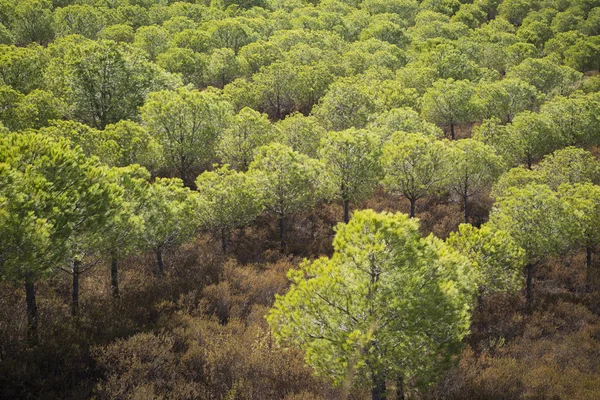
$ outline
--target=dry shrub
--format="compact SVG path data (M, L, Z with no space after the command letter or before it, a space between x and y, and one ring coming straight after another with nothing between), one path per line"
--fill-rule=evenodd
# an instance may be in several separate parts
M252 265L240 266L235 260L230 260L224 265L222 281L217 284L208 286L202 291L201 309L207 314L216 316L222 323L226 323L230 318L246 318L253 305L272 306L275 294L284 292L288 284L286 276L287 271L295 266L284 258L275 263L270 263L263 265Z
M206 399L278 399L297 393L308 399L325 399L336 398L337 394L322 383L313 378L311 371L305 367L302 355L296 351L283 350L274 346L269 331L258 325L247 325L239 320L231 320L226 326L212 320L191 317L182 314L177 317L172 332L167 334L138 334L128 339L95 349L95 358L106 375L106 381L97 386L97 396L102 399L160 398L173 399L201 398Z

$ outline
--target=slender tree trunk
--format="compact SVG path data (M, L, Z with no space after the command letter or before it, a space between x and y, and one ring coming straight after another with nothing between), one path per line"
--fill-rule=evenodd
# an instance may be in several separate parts
M279 222L279 227L280 247L280 253L284 253L286 248L285 237L285 215L282 213L280 213Z
M118 270L118 260L116 256L112 254L111 259L111 286L112 296L115 298L119 297L119 291Z
M344 200L344 222L347 223L349 222L349 200Z
M591 268L592 262L592 248L590 247L586 247L586 266L587 268Z
M534 268L533 264L529 263L526 267L526 299L528 304L531 304L532 298L532 282L533 268Z
M224 255L227 254L228 238L228 234L226 230L227 229L222 229L221 232L221 242L222 252Z
M463 200L464 216L464 220L465 224L468 224L469 222L468 202L468 197L465 195L464 197L463 195Z
M371 400L386 400L386 388L385 379L374 373L373 372L372 378Z
M73 260L72 263L72 304L71 313L72 317L77 317L79 314L79 280L81 261L77 260Z
M27 329L27 339L30 346L36 346L38 339L38 316L36 300L35 293L35 282L27 280L25 283L26 300L27 316L28 320Z
M411 218L415 217L416 201L415 199L409 199L410 201L410 208L409 217Z
M396 400L405 400L404 381L403 377L402 376L398 376L396 380Z
M455 138L455 132L454 123L450 123L451 135L451 140L454 140Z
M162 248L161 247L157 247L155 250L157 264L158 270L158 275L162 276L163 274L164 276L164 264L163 259Z

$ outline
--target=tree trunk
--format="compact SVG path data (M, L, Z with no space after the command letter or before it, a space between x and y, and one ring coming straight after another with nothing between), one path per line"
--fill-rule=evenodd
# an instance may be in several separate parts
M81 261L73 260L72 263L72 299L71 316L76 318L79 314L79 281L80 269Z
M35 283L31 281L26 281L25 284L26 300L27 316L28 320L27 329L27 339L30 346L36 346L38 339L38 317L36 300L35 295Z
M283 213L280 213L279 223L279 227L280 247L280 253L284 253L286 248L286 244L284 239L285 233L285 217Z
M592 262L592 248L590 247L586 247L586 266L587 268L591 268Z
M116 256L112 254L111 261L111 286L112 296L115 298L119 297L119 292L118 271L118 260Z
M163 259L162 248L161 247L157 247L155 250L157 264L158 270L158 275L162 276L163 274L164 276L164 264Z
M372 378L371 400L386 400L386 390L385 379L374 373L373 372Z
M227 253L228 239L228 235L226 230L222 228L221 233L221 241L222 253L225 255Z
M464 216L464 220L465 224L468 224L469 222L468 202L468 197L465 195L464 197L463 195L463 200Z
M410 208L409 217L411 218L415 217L416 200L414 199L409 199L410 201Z
M396 400L405 400L404 381L402 376L398 376L396 382Z
M534 265L530 263L531 264L527 264L526 269L526 299L528 304L530 304L532 300L532 278Z
M451 135L451 140L454 140L455 138L455 134L454 123L450 123Z
M349 200L344 200L344 222L347 223L349 222Z

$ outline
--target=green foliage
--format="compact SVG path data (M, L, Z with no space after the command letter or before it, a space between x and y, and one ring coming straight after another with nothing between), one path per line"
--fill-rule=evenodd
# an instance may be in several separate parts
M545 181L552 189L556 190L563 184L567 184L571 185L583 183L598 183L600 180L600 164L596 158L589 152L579 148L571 147L566 147L544 157L539 166L539 172L543 176Z
M572 145L589 146L598 144L597 133L600 126L600 121L594 117L600 110L600 99L593 96L583 96L579 94L575 94L567 98L558 96L543 104L540 110L540 114L548 117L553 121L558 133L566 144Z
M154 61L158 55L165 52L170 46L171 37L168 31L163 27L154 25L150 25L148 26L144 26L138 29L135 33L135 38L133 42L134 46L144 51L150 60Z
M220 133L227 124L231 114L231 107L229 103L221 99L219 95L213 92L207 91L200 92L191 88L183 87L173 91L163 91L151 93L141 110L142 119L149 132L156 138L163 148L165 161L167 166L177 171L181 179L186 180L192 179L189 174L197 169L208 165L213 159Z
M198 176L195 183L204 209L203 213L206 217L205 226L224 234L235 228L241 228L251 222L259 215L263 208L263 194L260 190L259 183L253 176L232 170L226 165L214 171L205 172Z
M142 237L144 245L148 248L160 252L191 239L196 230L203 222L204 218L201 213L203 209L196 193L183 186L183 182L176 178L157 178L148 190L148 199L144 204L140 214L145 222ZM159 272L162 273L162 262L162 258L159 262Z
M449 165L447 187L463 200L465 223L468 223L468 199L490 186L496 181L505 168L505 165L502 159L494 153L491 147L473 139L465 139L451 143L449 150Z
M330 174L336 197L346 203L351 201L356 202L364 200L373 193L381 175L381 167L380 160L381 150L378 138L367 130L348 129L340 132L331 132L322 140L319 155L325 165L326 171Z
M88 5L70 5L70 6L59 8L53 13L53 28L57 36L67 36L73 34L79 34L90 39L96 39L97 35L106 25L106 15L104 10Z
M152 170L162 165L163 149L158 140L154 137L142 126L134 122L127 120L122 120L115 124L107 125L101 135L106 142L106 148L112 148L115 152L111 155L112 161L107 159L103 161L118 167L125 167L132 164L138 164Z
M490 216L490 223L492 227L508 232L520 247L524 248L528 264L534 264L538 263L547 256L561 252L580 236L581 229L574 219L573 215L556 193L547 186L533 183L520 188L509 188L497 200Z
M446 182L448 169L447 146L444 142L417 133L407 134L403 132L397 132L383 148L382 162L384 174L383 183L388 190L402 194L411 202L410 217L415 215L414 203L421 198L435 194L443 188Z
M234 117L231 123L223 133L219 144L217 153L222 163L228 164L235 169L242 171L247 170L255 155L259 148L272 142L275 138L275 130L266 115L245 107Z
M318 120L326 129L339 131L350 128L355 128L360 129L365 127L369 117L375 110L375 100L356 80L350 79L342 79L334 82L330 87L327 93L315 107L313 113Z
M122 119L137 117L137 110L143 103L147 94L152 91L171 86L176 82L141 55L122 44L102 40L100 41L83 41L69 48L62 60L56 59L47 73L58 74L58 79L52 84L54 92L74 103L76 118L102 129L110 123L115 123Z
M49 121L63 117L66 113L66 107L64 103L55 97L49 92L41 90L35 90L26 95L23 95L7 86L0 86L0 104L2 109L0 112L0 121L9 129L14 131L23 130L31 128L40 128L48 125Z
M449 125L452 138L454 140L454 128L456 124L465 123L473 121L477 111L472 99L475 90L472 84L468 81L456 81L452 79L436 81L431 88L427 90L422 99L422 112L424 116L428 121L445 127Z
M526 110L533 110L538 103L538 94L535 87L525 82L518 79L510 79L506 78L496 82L486 83L481 83L476 90L476 100L481 116L485 119L489 119L494 117L507 122L511 122L516 115Z
M514 292L521 288L522 282L521 273L526 261L524 250L518 246L513 238L506 232L495 229L486 223L479 228L476 228L469 224L461 224L457 232L451 233L445 243L451 248L467 257L471 262L475 269L476 280L479 287L479 295L497 292Z
M380 114L369 124L368 128L381 136L383 143L387 142L395 132L418 133L435 138L443 137L443 131L435 125L424 120L421 117L413 108L404 107L402 108L394 108Z
M600 214L599 210L600 204L600 187L588 182L584 182L571 185L563 185L559 187L559 195L567 207L575 216L577 224L580 228L580 236L572 239L574 244L592 249L596 247L600 242L600 237L598 228Z
M40 45L32 44L27 47L5 46L0 46L0 77L4 84L11 86L16 91L26 94L36 89L42 89L44 86L43 75L48 62L47 52Z
M528 169L522 166L513 168L501 175L497 182L494 184L491 195L496 198L505 197L511 188L522 188L532 184L545 184L545 176L538 170Z
M541 92L549 95L560 94L567 94L573 91L573 88L582 80L582 75L576 71L566 66L560 66L545 58L541 59L527 58L517 66L510 68L507 74L507 78L518 78L534 86Z
M0 160L3 170L1 199L3 204L0 224L4 233L1 247L2 271L3 278L18 281L33 282L47 274L69 255L69 248L77 237L76 233L100 228L105 220L110 206L111 189L107 183L107 170L99 166L96 160L86 158L79 149L71 149L68 142L33 133L21 134L9 134L0 138Z
M541 159L544 155L548 154L561 147L564 143L564 139L561 137L552 120L545 115L533 113L526 111L516 116L512 123L508 128L509 139L505 142L513 149L513 157L520 163L525 163L530 169L533 164Z
M148 182L150 175L146 170L138 165L133 165L128 167L114 168L110 171L109 179L119 186L121 190L113 201L117 205L103 227L99 248L114 261L124 258L135 251L139 251L144 245L142 239L146 228L145 221L141 213L149 199L150 184Z
M248 170L248 174L256 179L259 191L264 197L264 203L266 207L281 216L307 209L315 205L318 200L328 197L328 189L323 179L324 171L323 165L317 161L297 152L282 144L274 143L259 148L257 153Z
M46 44L52 40L54 36L52 28L52 14L51 9L52 5L50 0L23 0L17 2L13 9L12 24L12 30L14 33L16 44L27 44L32 42L36 42L40 44Z
M431 382L449 362L453 353L459 348L461 339L468 333L469 319L468 311L475 281L469 272L470 264L465 258L451 251L434 238L422 239L419 233L417 222L401 214L378 214L371 210L356 212L350 223L338 225L333 256L303 263L300 269L288 272L293 284L286 296L278 296L268 319L276 337L281 344L301 347L306 351L306 360L319 374L327 377L337 384L343 384L350 370L355 378L353 384L373 388L381 379L401 377L423 383Z
M321 139L326 136L326 130L320 126L314 117L309 116L307 117L299 113L295 113L276 123L276 126L282 138L282 142L298 152L306 155L312 158L317 158L318 151Z

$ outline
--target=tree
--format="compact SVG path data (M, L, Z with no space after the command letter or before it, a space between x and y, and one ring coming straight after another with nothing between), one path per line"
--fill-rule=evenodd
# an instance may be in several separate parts
M325 174L323 165L319 162L295 151L284 145L276 143L259 148L254 160L250 165L248 173L256 179L260 193L264 198L264 204L266 208L276 214L279 218L279 232L281 249L282 253L286 248L285 238L285 218L291 213L307 209L315 205L318 200L329 197L327 182L322 178Z
M187 184L192 184L190 173L208 165L213 159L220 134L229 121L232 111L229 103L221 99L217 93L209 91L198 91L185 86L174 91L163 91L151 93L141 110L142 119L149 132L156 137L163 148L166 165L176 170L180 178Z
M233 119L231 123L223 133L218 148L217 153L219 157L224 164L228 164L235 169L242 171L246 171L253 159L259 147L269 144L275 139L275 131L266 114L262 114L256 111L246 107L239 112Z
M448 246L467 257L474 267L478 289L478 300L485 294L500 292L514 292L521 288L522 281L521 272L526 263L524 251L507 232L495 229L487 223L478 228L469 224L461 224L456 232L451 232L446 242Z
M60 120L56 120L51 122L53 124L38 131L42 134L50 136L55 138L66 139L70 142L72 146L79 146L80 148L87 157L97 156L103 161L108 164L112 164L114 159L114 155L117 151L115 143L106 142L103 137L102 132L82 123L69 120L64 121Z
M572 185L563 185L559 187L559 195L564 202L567 208L574 214L578 224L581 228L581 236L573 241L582 246L586 249L586 267L591 269L593 252L600 242L600 232L597 228L600 223L600 186L585 182Z
M133 43L135 36L134 30L132 26L125 24L114 24L116 25L111 25L104 28L98 33L98 39L111 40L115 42L128 43Z
M317 119L326 129L338 131L354 127L358 129L364 128L367 122L369 117L376 109L375 100L355 79L349 78L344 78L336 81L330 86L327 92L313 110L313 114Z
M402 132L397 132L383 148L382 162L384 174L383 183L388 190L398 192L406 197L410 202L409 216L414 218L416 201L426 196L434 194L444 187L447 168L447 145L441 141L417 133L409 134Z
M600 101L589 95L585 96L575 94L569 97L556 96L551 100L543 104L540 109L540 114L548 118L552 121L555 128L563 143L570 145L587 147L596 145L600 142L597 137L597 133L600 128L600 121L595 117L600 111Z
M88 5L69 5L69 6L58 8L53 14L53 27L57 36L66 36L74 34L78 34L86 37L90 39L96 39L97 35L106 25L106 14L99 8Z
M173 47L157 56L156 63L170 73L181 74L182 78L184 84L191 84L200 89L206 86L206 81L205 72L209 58L204 54L197 53L190 49L184 48Z
M538 101L538 94L535 87L518 79L503 79L496 82L480 84L477 88L475 101L478 103L478 108L481 114L486 120L495 117L508 123L512 121L515 115L526 110L532 110L536 105Z
M513 153L518 162L525 163L531 169L533 163L537 162L545 155L551 153L562 146L564 142L552 120L545 115L526 111L516 116L512 124L508 126L508 133L509 137L507 142L511 145Z
M376 116L376 118L369 124L368 128L381 136L382 143L386 143L392 136L396 132L400 131L408 133L418 133L435 138L439 138L443 136L443 131L435 125L424 120L414 109L407 107L391 109Z
M469 198L480 192L494 183L503 171L505 166L503 161L499 156L495 154L493 148L473 139L465 139L455 142L449 147L448 178L447 182L448 188L459 196L463 201L464 219L465 223L469 223L469 213L468 202Z
M371 210L362 210L355 213L349 224L338 224L333 257L304 262L298 270L290 270L288 277L294 282L285 296L278 295L268 317L268 321L279 343L299 347L306 351L306 361L320 375L328 378L336 384L342 384L350 373L354 378L352 383L371 389L371 398L375 400L386 399L386 380L421 383L431 382L448 364L452 356L460 347L461 339L468 334L469 320L469 306L474 290L474 280L470 273L470 263L463 257L445 247L442 242L432 237L424 239L420 236L418 222L402 214L376 213Z
M449 126L452 140L455 138L455 125L461 123L471 122L474 118L476 111L472 98L474 91L473 85L468 81L456 81L452 79L435 81L431 88L427 90L422 100L422 113L427 120L442 126Z
M174 85L176 81L155 65L149 62L138 52L123 45L110 41L84 41L69 47L63 60L54 59L55 65L47 72L61 75L64 83L57 82L53 90L58 95L67 98L75 104L75 115L81 120L100 129L119 120L135 118L138 114L138 108L142 106L148 93L154 90L160 90Z
M112 296L116 298L120 295L118 267L120 260L143 247L142 239L145 228L145 222L141 214L148 200L150 174L143 168L136 165L112 169L110 179L120 186L121 191L115 202L118 205L108 219L101 235L100 251L109 258L110 262L111 290Z
M546 184L556 191L562 184L574 185L580 183L599 183L600 179L600 164L593 154L583 149L572 147L566 147L544 157L544 159L540 162L538 171L544 179Z
M206 76L207 82L219 88L223 88L228 83L240 76L240 68L238 60L233 50L226 48L217 49L212 52L208 61L206 72Z
M262 107L268 114L277 119L281 119L292 112L296 110L296 104L297 100L296 91L296 87L298 84L298 71L299 67L287 62L274 62L274 63L262 68L262 70L253 75L253 80L260 95Z
M7 128L14 131L29 129L37 129L49 125L50 121L61 118L65 116L67 107L61 100L54 97L51 92L36 89L26 95L23 95L7 86L0 86L0 119Z
M0 270L2 278L25 284L28 324L27 332L31 343L35 343L37 339L38 316L35 295L35 282L48 275L69 258L77 233L101 226L110 205L111 190L105 183L105 169L100 168L96 159L87 159L78 148L71 148L68 141L33 133L4 135L0 139L0 204L0 226L4 235L0 247Z
M26 47L8 46L0 45L0 78L5 84L10 86L17 91L26 94L36 89L42 89L44 86L44 72L48 64L48 56L47 52L43 47L36 44L31 44Z
M546 58L542 59L528 58L518 65L510 68L506 76L508 78L518 78L536 87L537 90L550 96L556 94L567 94L573 91L573 89L582 78L582 74L566 66L559 65Z
M264 207L263 194L259 189L259 185L254 176L232 170L226 165L216 170L204 172L196 178L196 185L206 217L205 225L220 235L223 253L226 253L230 235L233 229L243 227L255 219L262 211Z
M15 43L21 45L36 42L43 45L49 43L55 35L51 27L52 21L52 4L50 0L25 0L17 2L13 10L12 27L15 37Z
M110 171L106 166L102 166L89 173L87 178L91 187L97 193L98 199L94 202L89 203L84 206L77 204L73 207L78 211L72 223L72 228L69 236L65 238L65 250L66 266L61 266L61 270L71 275L72 280L71 305L71 317L79 317L79 310L80 276L97 265L102 258L100 254L104 237L105 229L108 228L107 223L123 206L120 190L116 182L112 181Z
M527 261L526 270L526 297L528 302L532 302L532 287L533 273L536 266L548 256L559 253L570 245L571 239L580 237L580 228L566 207L564 202L547 185L533 184L520 188L508 188L503 196L498 198L490 215L490 223L493 228L508 232L520 247L524 249Z
M326 171L330 174L335 191L335 196L343 202L344 208L344 222L349 222L349 202L361 201L366 199L373 193L381 175L380 155L381 151L378 138L373 134L365 130L349 129L341 132L331 132L322 140L319 155L325 165Z
M506 196L509 191L513 188L523 188L531 184L546 184L545 176L538 170L529 169L521 166L513 168L502 174L495 184L494 184L490 195L495 199Z
M148 193L148 199L144 205L141 214L144 220L143 241L147 246L155 252L158 276L162 276L165 271L164 252L170 248L191 239L197 228L202 224L205 217L199 213L203 210L199 201L198 195L185 187L180 179L174 178L157 178L150 187Z
M326 131L317 121L313 116L305 116L299 113L295 113L276 123L276 128L281 136L283 143L289 146L294 150L298 152L306 155L312 158L316 158L318 154L318 150L321 139L326 135Z
M155 61L158 55L167 51L171 45L171 36L165 28L154 25L140 27L136 32L133 45L142 50L147 54L149 60Z
M242 19L234 18L228 18L218 21L211 21L205 25L206 31L210 37L214 48L229 48L233 50L236 55L241 48L250 43L260 38L248 25L244 23Z
M126 120L122 120L114 124L107 125L104 130L99 134L105 142L105 147L108 147L111 154L110 159L103 160L108 164L118 167L125 167L134 164L138 164L152 171L162 164L163 153L163 149L157 138L153 136L142 126L132 121Z

